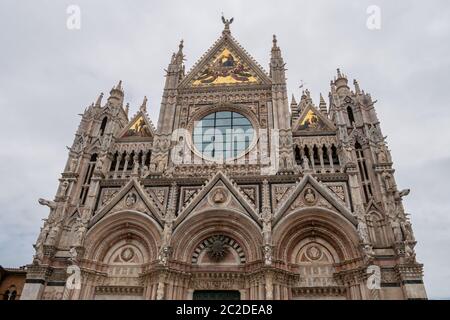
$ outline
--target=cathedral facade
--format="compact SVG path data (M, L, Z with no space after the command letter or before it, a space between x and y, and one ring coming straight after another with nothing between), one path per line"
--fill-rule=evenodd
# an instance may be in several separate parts
M34 247L36 251L28 271L21 299L394 299L426 299L422 265L416 261L414 248L416 243L408 216L401 202L410 190L400 190L396 185L392 160L371 96L360 88L356 80L350 89L347 77L339 71L332 82L327 103L321 94L317 106L306 89L297 103L294 97L288 101L284 60L274 35L269 68L266 72L231 35L230 20L223 19L224 29L220 37L189 71L185 71L183 45L173 54L168 67L157 126L148 118L146 97L136 114L129 115L129 105L124 105L124 92L121 81L113 87L105 102L102 95L83 112L54 200L39 199L39 203L49 207L50 212L42 227Z

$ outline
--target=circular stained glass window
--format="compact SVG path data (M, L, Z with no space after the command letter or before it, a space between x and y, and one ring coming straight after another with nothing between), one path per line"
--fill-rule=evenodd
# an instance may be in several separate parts
M253 127L248 119L240 113L228 111L222 111L209 114L195 123L193 134L193 141L196 148L204 157L219 161L223 160L236 158L244 154L252 142L254 137L254 131Z

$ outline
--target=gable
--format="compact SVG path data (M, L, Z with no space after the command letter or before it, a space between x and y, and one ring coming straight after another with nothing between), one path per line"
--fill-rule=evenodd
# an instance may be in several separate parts
M101 206L92 219L89 224L92 226L107 215L117 212L126 210L137 211L152 216L155 220L161 224L163 212L158 205L143 188L136 179L133 178L123 187L119 191L115 190L108 196L106 201L102 202Z
M218 51L218 55L195 77L192 83L193 86L212 85L254 83L260 83L261 81L255 74L255 72L235 53L225 46L221 51Z
M194 87L238 85L265 84L270 84L271 81L267 74L229 34L223 34L222 36L193 67L180 84L180 87Z
M309 104L302 112L297 123L294 126L293 131L305 131L309 132L326 131L335 131L336 129L334 125L317 109Z
M305 208L324 208L338 213L343 216L352 223L356 225L356 221L351 211L346 207L345 203L338 199L327 187L316 180L310 174L306 174L298 184L294 188L290 190L288 195L275 212L274 224L278 223L282 218L292 212Z
M154 135L154 130L153 126L151 122L143 112L139 111L132 119L126 127L122 131L119 136L121 140L145 140L152 139Z
M184 206L182 207L175 223L177 225L183 221L188 215L203 211L221 209L225 211L228 210L239 212L252 218L258 224L260 224L259 218L255 208L250 198L245 194L241 190L238 186L233 184L220 170L209 182L198 191L194 192L190 200L186 201Z

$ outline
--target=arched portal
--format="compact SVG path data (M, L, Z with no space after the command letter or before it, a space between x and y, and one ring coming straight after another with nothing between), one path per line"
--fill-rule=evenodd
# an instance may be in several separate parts
M147 215L136 211L124 211L108 215L101 220L88 231L86 238L86 250L82 267L87 267L98 275L94 286L92 274L84 278L85 285L83 287L88 289L81 292L81 298L104 300L113 299L140 299L149 298L153 284L146 280L146 266L157 261L157 254L160 241L161 228L154 219Z
M173 253L173 263L185 265L190 274L189 278L185 279L183 291L181 296L166 295L166 299L178 298L189 299L198 298L231 297L245 299L264 299L263 284L251 283L246 273L251 266L262 262L262 254L261 249L262 239L260 226L248 215L228 209L220 209L194 212L189 216L174 230L172 239Z
M341 281L341 273L356 267L360 261L359 242L355 226L348 220L336 212L320 208L309 208L296 211L283 218L274 228L274 241L276 245L276 258L286 262L288 269L299 275L299 281L291 286L291 298L296 299L343 299L354 298L353 291L348 284Z

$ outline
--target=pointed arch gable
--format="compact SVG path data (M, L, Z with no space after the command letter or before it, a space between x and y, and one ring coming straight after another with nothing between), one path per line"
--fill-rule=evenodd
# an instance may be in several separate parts
M152 140L155 136L156 130L152 122L149 118L147 114L141 110L133 116L126 126L122 129L118 135L119 141L128 141L131 139L148 140ZM147 128L145 133L141 136L135 137L127 136L128 131L135 127L140 121L144 121L143 122Z
M351 212L344 203L337 198L329 189L325 187L315 179L313 178L311 174L306 174L302 179L296 186L291 193L277 211L275 212L273 225L276 226L288 213L289 208L293 203L301 194L307 185L311 185L319 194L335 208L337 212L344 217L351 223L355 226L357 225L356 219ZM308 207L311 208L316 208L314 207Z
M241 192L226 175L225 176L220 170L192 199L186 206L182 208L175 222L175 226L176 226L183 222L190 213L194 211L202 200L206 198L212 189L213 189L220 181L223 185L230 193L239 203L249 216L254 220L257 225L261 225L258 214L253 206L249 203Z
M156 205L154 205L152 200L140 184L134 177L108 202L96 213L89 223L89 229L93 226L106 216L125 196L127 193L133 189L137 192L139 196L149 210L150 216L155 219L160 226L162 226L163 217Z
M223 34L195 64L180 83L179 88L191 87L194 79L212 63L224 49L227 49L234 53L254 74L259 81L259 84L265 84L270 85L272 82L267 73L242 47L230 34Z
M305 120L306 118L312 114L320 121L322 122L323 126L323 128L315 130L316 131L336 132L336 128L334 124L315 107L312 105L307 105L302 111L292 129L292 132L298 131L302 129L301 125Z

